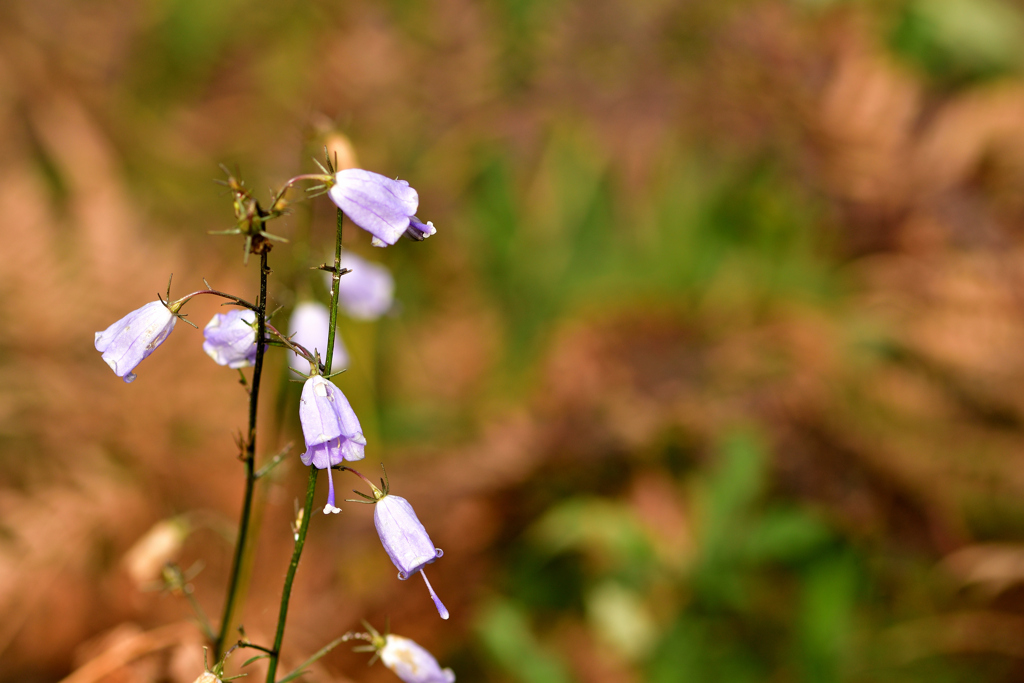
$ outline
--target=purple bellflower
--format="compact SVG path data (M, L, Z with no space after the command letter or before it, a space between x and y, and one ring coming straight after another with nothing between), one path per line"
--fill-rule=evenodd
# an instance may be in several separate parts
M442 669L433 655L410 638L389 634L384 637L384 645L378 651L382 663L390 669L405 683L455 683L455 674L451 668Z
M326 351L326 344L328 337L330 315L326 306L316 302L303 302L296 306L289 324L289 334L294 342L311 351L318 350L322 353ZM347 351L336 329L332 366L332 370L339 370L347 367L349 360ZM290 366L297 371L305 373L308 369L308 361L297 354L292 353L289 362Z
M234 369L246 367L255 363L257 349L255 324L256 316L254 311L247 309L233 309L226 313L216 313L205 327L203 349L217 364Z
M394 180L382 175L361 169L347 169L338 172L329 191L330 198L355 224L373 235L372 245L382 247L394 244L412 228L411 238L421 240L435 232L432 224L423 224L414 218L418 205L418 194L406 181Z
M449 619L449 613L434 591L422 568L443 556L443 551L435 547L424 527L417 517L410 503L404 498L375 490L376 503L374 513L374 522L383 547L399 571L398 578L404 581L417 572L423 577L431 597L442 619Z
M364 456L365 440L358 419L341 390L329 380L319 375L313 375L306 380L301 394L299 414L307 451L300 456L302 464L327 470L329 485L328 501L324 509L324 514L337 513L341 511L335 504L335 495L331 467L346 461L361 460Z
M138 364L147 357L166 339L173 329L177 319L175 314L162 301L153 301L135 310L111 325L106 330L95 333L95 348L102 353L102 358L115 373L127 383L134 381L136 376L133 371Z
M368 261L347 251L341 257L341 267L350 270L339 279L339 302L349 316L356 319L367 320L374 320L385 314L391 309L394 299L394 280L389 270L382 265ZM330 288L331 273L325 273Z
M432 654L417 643L408 638L390 634L382 635L366 622L363 623L369 631L365 633L346 633L343 640L363 640L370 644L353 648L358 652L376 652L372 662L378 658L405 683L454 683L456 674L449 668L442 669Z

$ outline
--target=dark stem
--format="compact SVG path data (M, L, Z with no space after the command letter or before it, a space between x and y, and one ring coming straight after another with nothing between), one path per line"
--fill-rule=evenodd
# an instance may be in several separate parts
M269 661L266 683L275 683L277 668L281 650L293 582L304 546L311 518L317 478L319 470L311 466L308 480L306 497L291 559L283 588L276 633ZM325 374L329 375L332 369L335 333L336 326L341 270L340 265L342 245L343 214L339 208L337 212L337 225L334 275L332 281L330 316L326 356L324 360Z
M256 308L257 329L256 334L257 348L250 391L248 432L242 457L245 468L246 481L243 504L225 604L219 633L214 643L215 661L219 661L231 630L234 612L241 584L241 570L247 546L255 483L257 478L255 468L255 457L259 390L266 347L266 320L267 282L270 271L267 264L268 255L266 251L261 253L260 270L260 293Z

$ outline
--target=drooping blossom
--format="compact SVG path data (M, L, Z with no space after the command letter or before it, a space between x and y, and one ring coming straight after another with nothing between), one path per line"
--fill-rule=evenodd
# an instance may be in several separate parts
M204 338L203 349L217 364L234 369L246 367L255 363L257 349L255 324L256 320L256 313L249 309L234 309L224 313L215 314L203 330Z
M294 342L302 346L311 352L318 351L322 357L326 351L330 317L327 307L317 302L304 302L296 305L289 324L289 334ZM348 367L349 360L347 351L336 329L332 366L332 372ZM309 363L298 354L292 353L289 360L290 367L305 374L309 369Z
M455 674L451 668L442 669L433 655L410 638L389 634L383 637L385 642L379 651L381 662L390 669L405 683L455 683Z
M372 245L382 247L395 244L410 226L410 219L415 216L418 205L418 194L406 181L394 180L382 175L361 169L347 169L338 172L329 191L330 198L355 224L373 235Z
M111 368L117 376L122 377L127 384L137 379L133 371L138 364L147 357L166 339L173 329L177 319L174 313L161 301L153 301L133 311L104 330L95 333L95 348L102 353L102 358Z
M328 501L324 509L325 514L341 512L335 505L335 496L331 467L346 461L361 460L364 456L365 439L358 419L341 390L329 380L319 375L313 375L306 380L301 394L299 412L300 421L307 450L299 457L305 465L327 470L329 485Z
M383 265L368 261L347 251L341 256L341 267L350 271L341 276L339 282L339 303L346 313L353 318L364 320L374 320L387 313L392 307L394 300L394 280L389 270ZM332 277L330 273L325 273L328 288Z
M385 493L375 501L374 522L383 547L399 571L398 578L404 581L417 572L423 577L431 597L442 619L449 619L449 613L434 591L422 568L443 556L443 551L435 547L424 527L417 517L410 503L404 498Z

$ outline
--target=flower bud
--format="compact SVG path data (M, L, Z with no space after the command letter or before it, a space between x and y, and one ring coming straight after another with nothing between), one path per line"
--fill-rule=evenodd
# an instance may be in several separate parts
M95 333L95 348L102 353L102 358L115 373L127 383L135 380L134 368L154 351L167 337L175 326L176 317L162 301L153 301L133 311L104 330Z
M176 558L190 532L190 526L181 516L159 521L131 547L123 557L123 565L135 585L140 588L159 579L164 566Z
M358 164L354 148L348 137L338 132L333 132L328 134L324 140L324 146L326 147L327 157L332 163L336 171L340 171L355 168Z
M248 309L235 309L225 313L216 313L203 330L204 338L203 349L217 364L234 369L250 366L255 363L257 349L255 323L256 325L256 313Z

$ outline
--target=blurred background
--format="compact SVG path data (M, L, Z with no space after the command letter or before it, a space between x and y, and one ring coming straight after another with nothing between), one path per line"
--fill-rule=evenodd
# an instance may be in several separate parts
M254 299L259 274L236 238L206 235L234 222L217 163L236 169L261 199L347 135L361 167L410 181L439 233L428 241L371 250L367 234L349 228L345 247L389 266L397 280L395 313L377 322L341 321L352 364L338 382L358 411L370 443L362 470L374 478L386 462L393 492L410 499L444 557L427 572L453 617L441 623L420 581L399 582L373 531L371 507L351 504L331 520L317 514L297 578L281 672L364 620L419 641L465 682L1024 681L1024 7L1009 0L484 0L373 1L5 0L0 15L0 683L191 681L202 672L202 638L184 598L152 588L163 557L191 571L196 600L215 619L220 613L244 479L233 440L246 421L246 397L235 374L205 357L200 333L182 324L126 387L93 350L92 334L156 296L174 273L174 296L210 284ZM258 490L259 541L242 622L253 641L270 643L291 542L290 525L307 479L296 450ZM308 270L332 250L334 207L319 197L273 225L293 242L273 249L272 306L325 295L322 281ZM298 439L297 392L278 353L268 363L259 450L261 462ZM394 674L343 645L316 665L306 681L396 681ZM201 327L219 307L199 298L185 310ZM359 481L339 474L343 492Z

